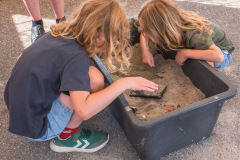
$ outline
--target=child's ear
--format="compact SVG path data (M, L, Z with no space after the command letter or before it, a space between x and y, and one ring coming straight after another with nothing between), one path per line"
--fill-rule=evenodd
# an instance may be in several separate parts
M98 46L98 45L100 42L100 40L98 36L96 39L95 37L95 42L97 46Z
M95 39L96 46L102 46L105 42L105 40L103 36L99 36L96 38Z

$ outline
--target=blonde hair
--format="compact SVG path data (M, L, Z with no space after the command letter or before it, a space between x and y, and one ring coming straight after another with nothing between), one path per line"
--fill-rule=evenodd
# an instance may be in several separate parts
M79 44L87 51L89 58L96 54L96 39L102 36L105 40L108 46L107 53L107 61L108 69L112 72L120 71L124 73L129 70L130 66L129 60L131 56L131 52L129 50L129 40L130 36L129 29L129 24L127 18L120 5L116 0L89 0L81 6L74 15L71 21L67 22L63 22L50 28L52 36L57 37L61 36L70 39L76 39ZM116 62L120 65L119 70L116 66Z
M200 33L206 32L210 34L213 32L209 27L209 21L203 17L200 16L193 12L188 11L184 11L179 8L176 3L175 3L170 0L151 0L147 2L141 10L138 17L140 25L140 29L144 36L147 40L147 42L152 41L156 45L158 45L167 50L174 50L180 48L186 48L185 39L185 33L189 30L196 30L196 29L200 31Z

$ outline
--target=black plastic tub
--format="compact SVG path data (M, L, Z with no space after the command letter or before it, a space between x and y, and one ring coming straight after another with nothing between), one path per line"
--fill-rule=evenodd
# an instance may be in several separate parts
M206 98L202 100L167 113L146 121L139 120L131 108L123 95L121 95L109 105L112 112L115 118L125 133L132 146L133 146L142 160L150 160L159 158L167 154L190 144L198 142L207 138L211 135L222 107L225 100L229 99L235 96L237 91L235 86L232 85L223 74L209 66L206 62L197 60L188 60L182 68L185 75L189 77L193 84L205 94ZM114 81L111 75L97 56L93 58L96 64L96 65L104 75L108 85L113 83Z

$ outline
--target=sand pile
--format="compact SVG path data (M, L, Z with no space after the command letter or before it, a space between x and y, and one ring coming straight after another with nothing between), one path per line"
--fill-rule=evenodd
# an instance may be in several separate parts
M131 76L141 76L154 82L160 85L164 85L167 87L165 92L161 98L161 99L148 98L134 97L128 96L133 92L129 90L124 92L124 95L131 108L135 111L136 116L140 119L147 120L171 111L175 110L179 108L187 105L201 100L205 98L205 95L198 89L193 85L189 78L185 76L180 66L177 65L174 60L164 60L161 55L157 54L154 55L155 62L155 66L156 67L152 68L147 65L142 63L141 52L140 46L136 45L133 49L133 56L131 60L132 68L128 75L123 75L120 73L116 73L112 74L113 78L116 80L122 77Z

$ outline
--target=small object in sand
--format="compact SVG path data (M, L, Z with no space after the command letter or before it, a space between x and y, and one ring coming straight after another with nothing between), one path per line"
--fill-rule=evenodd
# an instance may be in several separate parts
M144 90L138 91L134 91L128 96L135 97L149 98L153 98L160 99L163 95L166 90L167 86L163 85L159 85L158 88L159 89L153 92L143 91Z
M168 108L167 107L167 112L171 112L172 110Z
M164 78L163 73L158 73L156 74L160 79Z
M144 118L142 119L146 119L146 115L141 116Z

